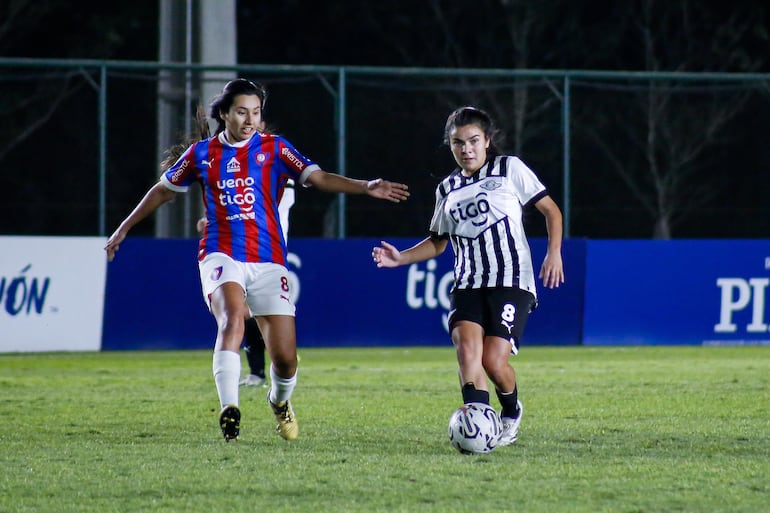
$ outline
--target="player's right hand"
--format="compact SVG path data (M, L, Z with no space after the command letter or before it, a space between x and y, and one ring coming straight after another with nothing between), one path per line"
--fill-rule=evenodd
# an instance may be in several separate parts
M119 249L120 243L126 238L126 234L119 229L114 232L110 237L107 242L104 248L107 254L108 261L112 261L114 258L116 253Z
M372 257L378 268L387 267L391 268L399 266L401 257L400 251L394 246L385 241L381 241L381 246L372 248Z

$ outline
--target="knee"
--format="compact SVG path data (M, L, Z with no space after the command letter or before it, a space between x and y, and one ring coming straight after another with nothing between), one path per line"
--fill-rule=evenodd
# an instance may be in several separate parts
M224 313L220 318L218 323L220 330L224 333L239 333L242 337L244 330L244 320L241 315Z
M458 360L460 364L477 361L480 356L480 351L478 345L469 339L459 339L454 342Z
M276 372L280 376L293 376L296 372L298 364L296 353L292 355L283 353L278 353L272 359L272 365Z
M274 367L280 375L291 375L297 369L297 359L296 344L293 340L280 338L276 338L270 342L270 348L271 358Z
M217 318L218 329L220 338L224 347L231 350L239 347L243 339L244 333L244 320L242 315L224 313Z
M482 364L486 374L494 380L496 377L504 375L510 366L507 359L500 358L495 355L489 355L485 354L482 359Z

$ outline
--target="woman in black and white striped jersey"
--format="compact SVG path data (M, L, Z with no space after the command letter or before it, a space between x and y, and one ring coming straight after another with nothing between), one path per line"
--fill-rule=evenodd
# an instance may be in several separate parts
M490 397L487 377L493 384L502 408L503 431L497 446L510 445L516 441L523 411L516 384L516 373L508 358L518 353L520 340L529 314L537 305L536 278L522 220L523 209L533 206L544 215L548 236L547 253L538 274L545 287L555 288L565 281L561 251L563 224L561 211L533 171L519 157L497 153L494 142L497 131L491 118L485 111L472 107L462 107L451 113L445 125L444 137L459 167L441 181L436 190L436 202L429 236L411 248L401 251L385 241L373 249L372 256L378 267L396 267L434 258L444 252L450 240L455 254L454 279L449 316L449 328L458 360L463 403L478 402L489 404Z

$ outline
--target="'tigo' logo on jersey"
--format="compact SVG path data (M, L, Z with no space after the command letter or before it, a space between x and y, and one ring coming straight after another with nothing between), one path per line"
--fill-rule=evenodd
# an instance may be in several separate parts
M490 206L486 198L487 192L479 192L472 199L456 203L455 207L449 208L449 213L454 222L458 224L465 221L469 221L475 226L482 226L487 223Z
M256 201L255 180L251 175L243 178L220 179L216 181L216 187L221 191L218 196L219 203L223 206L234 205L240 206L242 210L249 211L253 209L253 206Z

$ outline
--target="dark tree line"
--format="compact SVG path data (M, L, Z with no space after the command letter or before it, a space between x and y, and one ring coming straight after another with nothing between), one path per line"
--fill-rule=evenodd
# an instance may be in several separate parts
M451 68L552 69L750 73L769 73L770 7L758 2L709 2L652 0L572 2L568 1L480 0L471 5L441 0L372 2L248 1L238 2L238 50L240 63L313 64ZM757 237L770 235L765 195L770 157L760 149L770 115L767 82L736 83L643 80L618 83L576 82L572 88L577 99L572 115L575 222L573 234L590 237L655 236ZM116 59L153 61L157 58L158 6L156 2L82 2L73 10L70 2L53 0L13 0L0 5L0 55L11 57ZM442 119L421 117L415 107L428 101L447 112L460 103L475 103L491 111L504 130L507 150L522 155L557 183L561 156L553 127L563 101L560 83L519 81L482 86L472 77L459 77L448 84L426 83L420 101L394 98L388 107L362 96L350 123L372 119L371 138L385 137L390 127L377 126L375 112L396 111L394 120L411 127L424 151L411 149L396 162L437 151ZM68 130L96 135L93 125L77 125L95 116L80 98L94 80L76 71L49 70L34 81L0 80L0 169L24 203L37 202L38 213L58 203L67 187L89 190L91 178L75 173L65 179L47 181L48 191L12 169L24 168L38 138L58 135L83 158L76 166L92 167L94 148L72 140ZM131 171L111 174L112 217L120 218L157 174L157 147L131 147L132 131L154 131L154 85L119 84L112 93L122 98L111 110L110 153L125 159ZM282 90L294 92L293 85L276 84L275 122L334 169L329 139L295 128L309 112L291 112L292 98L281 99ZM393 169L397 179L414 180L420 204L406 207L408 217L425 217L431 208L430 180L397 170L399 164L389 164L392 145L385 140L355 162L376 154L386 170ZM3 233L79 233L93 233L92 225L30 217L27 226L0 220ZM300 198L296 209L324 216L330 200L312 194ZM4 207L4 219L13 219L21 203L12 201ZM328 115L329 106L319 105L318 111ZM422 233L416 228L396 235Z

